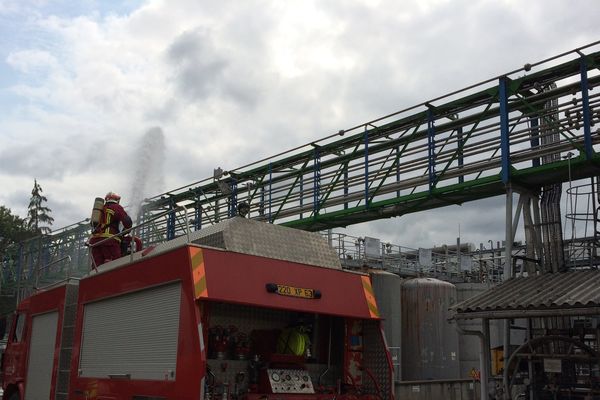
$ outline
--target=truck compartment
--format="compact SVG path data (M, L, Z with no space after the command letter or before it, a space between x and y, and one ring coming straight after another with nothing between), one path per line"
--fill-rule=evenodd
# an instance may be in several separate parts
M290 395L296 399L299 395L372 394L381 396L390 383L386 349L381 342L380 358L376 351L363 352L363 341L376 342L380 336L378 322L320 314L296 312L245 305L216 302L203 302L207 348L207 368L204 399L256 399L267 394Z

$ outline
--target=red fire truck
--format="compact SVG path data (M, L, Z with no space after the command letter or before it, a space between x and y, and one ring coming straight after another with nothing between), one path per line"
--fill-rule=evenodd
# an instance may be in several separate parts
M342 270L336 255L319 235L236 217L208 228L106 264L85 278L67 281L40 291L20 303L12 322L2 368L3 399L142 400L190 399L201 400L259 400L394 399L391 358L383 336L377 307L368 275Z

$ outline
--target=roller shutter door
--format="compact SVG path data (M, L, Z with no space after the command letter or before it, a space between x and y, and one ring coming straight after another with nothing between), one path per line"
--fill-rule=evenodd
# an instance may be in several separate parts
M79 376L100 378L113 377L127 377L137 379L171 380L175 379L180 310L181 284L177 282L86 304L84 308L84 317L83 336L79 370Z
M58 312L52 312L39 315L33 316L32 321L32 327L25 393L25 400L48 399L50 395L52 372L54 358L58 316Z

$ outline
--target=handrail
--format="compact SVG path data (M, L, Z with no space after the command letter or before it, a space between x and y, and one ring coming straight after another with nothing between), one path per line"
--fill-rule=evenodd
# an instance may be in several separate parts
M81 279L79 278L68 277L64 279L59 281L53 282L45 286L39 287L41 288L35 288L38 290L47 290L54 287L57 287L64 283L72 281L78 281Z
M38 268L36 275L36 279L35 283L34 288L37 288L41 271L46 269L53 265L58 263L67 259L69 260L69 264L72 261L71 256L68 255L53 261L40 268Z

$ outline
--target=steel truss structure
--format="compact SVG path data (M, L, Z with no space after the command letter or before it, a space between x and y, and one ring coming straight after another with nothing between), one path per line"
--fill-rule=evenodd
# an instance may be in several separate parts
M597 174L598 158L594 149L600 138L593 128L600 119L599 94L591 89L600 84L598 69L599 53L584 54L580 49L507 74L327 137L323 139L250 165L224 172L220 171L213 177L151 198L144 207L143 220L185 204L194 215L189 222L197 229L234 215L239 201L250 204L250 217L313 231L406 214L503 194L508 183L530 189L568 180L568 162L560 157L569 152L576 155L569 161L573 180ZM145 232L144 237L168 239L182 234L185 228L182 211L175 211L162 223ZM519 75L536 67L550 64L549 68L533 73ZM550 155L555 162L542 163ZM557 105L550 109L545 106L552 101ZM558 140L547 139L558 134ZM558 63L565 57L572 59Z
M397 216L504 194L508 186L538 192L542 186L598 175L600 158L596 151L600 140L596 124L600 122L600 50L597 42L524 67L469 87L331 135L308 144L245 166L227 171L216 170L213 177L152 197L143 206L136 234L149 244L171 239L185 233L188 228L196 230L236 214L238 204L245 201L250 207L249 218L315 231ZM27 242L9 252L3 263L3 286L49 273L42 266L67 256L71 256L71 273L88 271L87 263L73 263L74 258L88 260L79 251L85 251L84 241L89 231L86 223L82 222L53 234Z

